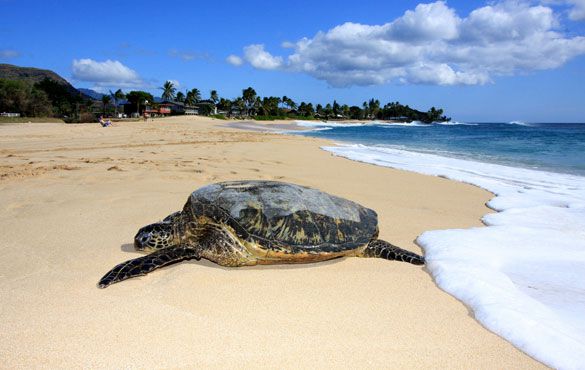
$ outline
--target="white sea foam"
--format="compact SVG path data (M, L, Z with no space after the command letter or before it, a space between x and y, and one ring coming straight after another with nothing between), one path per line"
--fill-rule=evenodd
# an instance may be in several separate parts
M316 128L321 128L323 127L332 128L355 127L372 126L397 127L402 126L418 127L422 126L429 127L432 125L422 123L421 121L404 122L391 122L375 121L353 122L349 123L326 121L300 121L299 120L295 121L296 125L301 127Z
M300 130L279 130L275 131L276 133L283 134L296 134L309 132L322 131L332 130L334 128L330 127L312 127L314 128L307 127L306 129Z
M462 301L473 310L476 319L489 329L508 340L520 349L549 366L562 369L585 369L585 177L537 171L392 149L359 145L342 145L323 149L350 159L432 175L445 177L479 186L497 195L487 204L497 212L482 217L486 227L432 231L427 231L417 238L417 243L424 248L428 269L440 287Z
M399 127L431 127L431 125L423 123L419 121L413 121L411 122L396 122L386 123L378 122L377 124L386 128Z
M324 127L332 128L337 127L356 127L363 126L367 123L345 123L326 121L318 121L320 122L312 121L295 121L295 125L302 127L309 127L313 128Z
M521 121L511 121L507 123L511 125L516 125L529 127L533 126L532 124Z
M476 126L479 124L475 123L470 123L454 121L445 121L443 122L433 122L433 124L449 126L461 125L468 126Z

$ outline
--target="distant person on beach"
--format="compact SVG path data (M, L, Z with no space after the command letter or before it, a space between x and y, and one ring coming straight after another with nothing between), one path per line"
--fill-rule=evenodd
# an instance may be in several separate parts
M108 119L104 121L103 116L100 116L99 120L99 124L100 123L102 127L108 127L112 125L111 121Z

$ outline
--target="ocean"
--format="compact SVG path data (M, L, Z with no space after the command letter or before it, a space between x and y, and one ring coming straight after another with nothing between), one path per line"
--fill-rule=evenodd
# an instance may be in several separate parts
M319 123L298 121L307 130L296 134L331 139L339 144L321 148L336 155L367 163L444 177L478 186L496 194L487 205L497 212L485 215L482 220L487 227L428 231L418 237L417 242L424 250L428 269L438 286L467 305L480 323L534 358L554 368L569 369L585 369L585 124L541 123L490 123L452 122L428 125L416 122L393 124L374 122L363 124Z

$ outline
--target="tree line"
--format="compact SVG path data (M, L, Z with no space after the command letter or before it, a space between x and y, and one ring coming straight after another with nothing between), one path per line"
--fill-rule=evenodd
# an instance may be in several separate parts
M427 112L422 112L397 102L390 102L382 106L378 99L372 99L363 102L362 106L350 106L346 104L340 104L335 100L324 105L304 102L298 103L286 96L280 97L262 97L251 87L242 90L242 95L234 99L219 98L217 90L211 90L209 100L213 102L221 112L225 112L228 116L247 117L259 119L293 118L312 119L350 119L361 120L368 119L422 121L420 122L450 121L450 117L445 117L443 109L432 107ZM201 98L201 93L197 88L189 90L184 94L176 89L172 81L168 81L161 87L163 91L162 98L167 101L176 101L191 105L198 103Z
M70 114L75 110L76 105L80 103L82 99L71 94L66 87L50 79L47 78L35 84L31 84L25 81L0 79L0 112L10 112L19 113L23 116L37 117L60 116L64 116Z
M382 106L379 100L373 98L359 106L355 105L340 104L335 100L324 105L301 101L297 102L286 96L279 97L273 96L262 97L251 87L242 90L242 95L232 99L220 98L216 90L211 90L206 102L215 105L221 113L231 117L244 117L258 119L283 119L287 118L308 119L400 120L429 122L451 120L443 114L443 110L432 107L424 113L398 102L390 102ZM46 77L44 80L33 85L24 81L6 80L0 79L0 112L17 112L24 116L54 116L68 118L74 121L93 121L96 113L107 113L112 104L117 114L120 101L125 100L139 112L147 104L156 107L155 99L151 93L137 90L124 93L121 89L110 91L101 98L101 112L95 112L95 100L79 95L73 94L63 85ZM164 101L180 102L188 106L193 106L203 101L201 91L195 87L184 92L178 91L172 81L166 81L161 88L162 92L161 96ZM210 106L202 105L199 113L205 115L212 114Z

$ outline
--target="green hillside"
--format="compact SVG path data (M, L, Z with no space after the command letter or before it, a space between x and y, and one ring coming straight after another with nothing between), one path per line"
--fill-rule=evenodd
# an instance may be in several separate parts
M53 71L29 67L23 67L7 64L0 64L0 79L5 79L9 80L22 81L26 82L32 85L39 83L46 78L62 85L73 95L78 95L81 93L66 80Z

